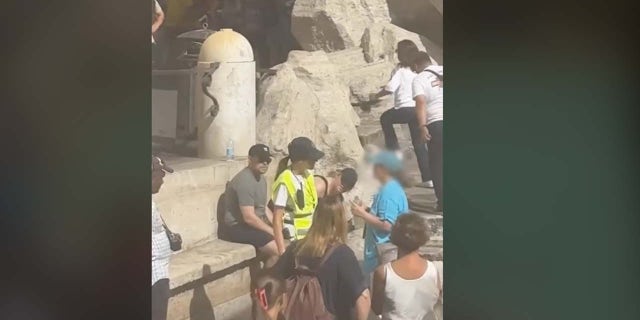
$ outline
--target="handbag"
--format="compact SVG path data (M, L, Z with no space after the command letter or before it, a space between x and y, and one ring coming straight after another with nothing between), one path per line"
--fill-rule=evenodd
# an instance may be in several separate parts
M180 234L179 233L175 233L170 230L166 224L163 218L161 216L162 223L169 241L170 245L170 249L175 252L181 250L182 246L182 239Z

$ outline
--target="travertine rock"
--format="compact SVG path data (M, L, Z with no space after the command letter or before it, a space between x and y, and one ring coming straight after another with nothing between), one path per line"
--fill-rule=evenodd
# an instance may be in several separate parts
M353 104L369 101L369 95L379 91L381 87L387 83L394 67L393 63L388 61L379 61L372 63L367 63L364 57L362 48L358 47L329 53L328 56L330 61L334 63L338 71L337 76L348 86L350 93L350 102Z
M330 52L359 46L362 35L366 27L374 24L388 22L392 20L385 0L297 0L292 11L292 33L303 49L308 51L319 50Z
M423 44L423 39L426 39L417 34L404 29L390 23L382 23L368 26L364 31L361 43L363 50L364 56L367 62L372 62L384 60L398 63L396 52L397 43L402 40L408 39L414 42L420 51L427 51L431 56L431 52L428 51Z
M276 152L286 155L287 145L296 136L306 136L313 140L318 148L325 152L326 156L317 165L317 171L321 172L347 166L356 166L362 155L363 150L359 142L356 126L360 120L350 104L348 87L337 76L338 70L329 60L326 53L319 51L312 52L292 51L286 62L273 68L277 73L262 81L259 96L260 105L257 120L257 141L267 144Z
M423 0L419 1L411 0L387 0L392 23L409 31L417 33L424 37L423 42L432 58L434 58L439 64L443 64L442 52L443 44L443 0Z

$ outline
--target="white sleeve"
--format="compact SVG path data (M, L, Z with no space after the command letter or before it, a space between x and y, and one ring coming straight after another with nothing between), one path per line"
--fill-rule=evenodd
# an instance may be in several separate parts
M412 83L412 95L414 99L418 96L422 95L425 96L426 96L424 88L421 82L422 77L420 75L415 77Z
M286 207L286 206L288 199L288 193L286 188L284 185L280 185L280 186L277 191L274 201L274 205L278 207Z
M401 77L400 72L401 74L401 69L398 69L392 76L390 80L386 86L385 87L385 91L391 92L395 92L398 88L400 85L401 81Z
M162 14L163 12L161 7L157 1L155 1L155 10L156 14Z

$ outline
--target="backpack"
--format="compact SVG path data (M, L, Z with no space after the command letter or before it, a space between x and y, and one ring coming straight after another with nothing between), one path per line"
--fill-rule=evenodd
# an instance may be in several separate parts
M225 186L225 191L220 196L217 203L217 220L218 224L217 229L218 238L222 240L226 240L227 236L226 231L225 217L226 209L226 200L229 189L229 182L227 182Z
M436 76L437 78L440 82L440 86L443 87L443 81L444 83L443 77L444 76L434 71L429 69L425 69L424 71L428 72Z
M283 315L288 319L297 320L333 320L334 316L326 308L321 287L316 274L332 254L334 250L337 246L332 246L326 252L321 262L313 269L299 263L298 257L295 257L295 264L294 275L287 280L287 291L288 303Z

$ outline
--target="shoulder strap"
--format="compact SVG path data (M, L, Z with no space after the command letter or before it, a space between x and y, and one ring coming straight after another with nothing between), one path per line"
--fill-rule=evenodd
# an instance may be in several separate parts
M318 265L314 268L312 269L305 265L304 268L311 272L316 273L325 263L333 253L337 247L341 246L339 245L333 245L326 250L324 255L322 259ZM300 268L303 264L300 264L297 256L295 256L294 259L294 268L296 269Z
M160 214L158 214L166 231L170 233L172 233L171 231L166 224L163 218Z
M332 255L336 248L340 246L341 245L333 245L327 249L323 258L319 265L318 265L316 269L318 269L324 265L324 264L329 258Z
M429 69L424 69L426 70L422 70L428 72L434 75L441 81L443 81L443 75L440 74L434 71Z
M326 197L328 193L328 181L326 177L319 175L314 175L314 177L317 177L322 179L325 185L325 190L324 197Z

